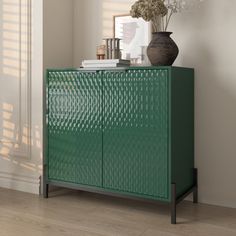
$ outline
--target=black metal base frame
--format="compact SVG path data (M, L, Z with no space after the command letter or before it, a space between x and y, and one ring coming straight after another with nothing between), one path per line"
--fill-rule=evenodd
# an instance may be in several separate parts
M189 195L193 192L193 203L198 203L198 169L194 167L193 173L194 181L194 185L182 195L178 197L177 198L176 189L176 183L172 183L171 188L171 203L170 201L171 209L171 224L176 224L176 209L178 204L182 201ZM71 185L71 188L79 190L82 190L90 192L105 194L107 195L132 199L138 200L142 200L152 202L158 202L160 201L152 200L142 199L135 197L125 196L121 194L109 193L101 190L101 191L95 189L83 187L78 187L74 185ZM49 185L50 184L45 181L44 180L43 187L43 196L44 198L48 198L49 194ZM63 184L56 184L52 183L52 185L55 185L63 187L69 187Z
M192 193L193 193L193 202L194 204L198 203L198 169L194 168L193 172L194 184L192 187L181 196L177 198L176 191L176 183L172 183L171 192L171 224L176 224L176 208L178 204L182 201L189 195Z

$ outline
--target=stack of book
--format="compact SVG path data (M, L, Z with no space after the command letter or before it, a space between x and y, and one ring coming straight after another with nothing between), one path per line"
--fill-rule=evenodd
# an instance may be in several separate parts
M125 67L130 66L130 62L129 60L115 59L108 59L104 60L84 60L82 63L82 67L85 68L110 68L121 67Z

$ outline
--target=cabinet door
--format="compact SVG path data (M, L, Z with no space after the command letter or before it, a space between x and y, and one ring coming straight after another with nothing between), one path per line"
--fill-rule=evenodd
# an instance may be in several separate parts
M49 180L55 180L89 185L102 186L102 155L101 102L102 95L101 84L101 78L98 73L79 72L68 71L66 72L50 72L48 78L48 166L48 176Z
M148 69L132 70L132 69L125 72L106 72L103 80L104 118L103 125L104 129L103 140L103 186L108 189L112 189L118 191L164 199L168 198L169 185L168 156L168 98L169 94L168 89L168 70L158 70Z

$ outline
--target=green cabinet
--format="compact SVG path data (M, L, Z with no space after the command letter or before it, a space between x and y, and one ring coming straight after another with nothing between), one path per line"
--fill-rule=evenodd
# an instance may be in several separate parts
M125 195L131 197L159 200L172 203L172 223L174 223L175 207L178 200L190 192L194 192L195 201L197 201L197 190L196 171L194 171L194 80L193 69L174 67L132 67L127 69L123 68L110 70L101 69L96 71L76 70L48 70L45 86L44 165L44 176L45 196L48 196L48 184L108 193Z

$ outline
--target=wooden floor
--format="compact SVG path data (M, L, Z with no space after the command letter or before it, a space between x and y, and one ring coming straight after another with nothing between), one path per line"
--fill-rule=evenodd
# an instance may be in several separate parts
M140 202L76 191L68 190L60 190L53 193L49 199L44 199L34 195L3 189L0 189L0 236L60 236L64 235L69 236L97 236L101 235L112 236L173 236L177 235L192 236L236 236L236 210L199 204L194 206L191 202L183 202L178 207L178 225L170 225L169 206L160 204L156 205Z

